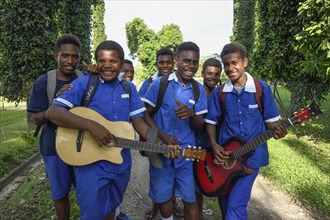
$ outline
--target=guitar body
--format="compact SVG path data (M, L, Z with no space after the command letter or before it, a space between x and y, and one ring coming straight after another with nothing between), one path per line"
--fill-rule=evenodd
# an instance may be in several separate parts
M213 160L213 154L211 150L208 150L206 153L205 160L196 162L194 166L195 177L198 184L202 193L207 196L212 197L217 197L221 195L227 194L232 188L235 182L239 177L244 176L251 174L254 171L246 165L247 158L243 158L240 160L236 160L230 159L226 160L224 165L220 166L214 165ZM238 149L242 144L241 140L236 138L232 138L226 142L223 147L227 151L233 152Z
M63 161L67 163L72 165L79 166L89 164L101 160L106 160L120 165L123 161L121 154L122 149L115 146L111 147L100 146L88 131L84 131L84 134L80 152L77 151L77 147L76 143L78 134L78 130L69 128L58 127L57 131L56 140L56 149L58 154ZM84 107L77 107L70 110L70 112L80 116L97 122L102 125L110 131L114 136L119 137L124 137L128 139L134 140L135 134L133 127L130 123L122 121L114 122L109 121L101 115L95 111L91 109Z

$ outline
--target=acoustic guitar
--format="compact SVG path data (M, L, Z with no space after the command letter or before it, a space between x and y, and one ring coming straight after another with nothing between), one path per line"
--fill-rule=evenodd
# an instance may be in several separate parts
M222 166L216 166L213 162L213 153L209 149L206 153L205 160L201 161L195 162L194 167L195 178L203 194L210 197L219 197L217 196L228 194L232 188L235 182L239 177L251 174L253 171L246 163L248 158L247 156L260 145L264 143L268 140L273 137L275 133L275 129L265 131L265 133L244 144L243 141L235 137L228 140L223 146L225 150L230 152L229 157ZM321 111L317 105L313 104L306 107L295 113L289 118L284 121L285 128L295 124L299 124L321 113Z
M114 146L100 146L91 135L90 132L72 128L58 127L56 138L56 149L59 156L66 163L77 166L86 165L101 160L106 160L120 165L123 161L121 154L122 148L132 149L160 153L167 153L171 151L172 147L167 145L142 142L134 140L135 136L135 132L133 127L129 122L121 121L117 121L113 122L106 119L101 115L92 109L85 107L77 107L70 109L70 112L77 115L97 122L109 130L116 138ZM188 146L190 147L181 150L181 155L188 159L204 160L206 150Z

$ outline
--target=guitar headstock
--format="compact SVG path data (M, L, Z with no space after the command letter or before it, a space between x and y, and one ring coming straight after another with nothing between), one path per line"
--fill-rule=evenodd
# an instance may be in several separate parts
M313 103L312 104L306 107L305 107L298 111L294 113L292 117L290 119L293 124L300 124L309 119L322 113L322 112L319 107L319 106Z
M204 161L205 159L206 154L206 150L205 149L201 149L199 146L199 148L190 146L189 144L188 147L183 150L183 156L187 159L199 160Z

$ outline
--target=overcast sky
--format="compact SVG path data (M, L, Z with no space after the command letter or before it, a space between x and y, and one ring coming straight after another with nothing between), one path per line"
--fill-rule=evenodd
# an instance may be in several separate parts
M127 40L125 30L125 24L132 21L136 17L143 19L148 28L158 32L165 25L173 23L179 26L182 33L184 41L194 41L200 48L201 56L205 56L220 52L223 46L230 42L230 36L232 35L233 15L233 0L189 1L185 0L181 1L169 0L165 1L115 0L105 0L105 32L109 40L114 40L123 46L127 58L129 51L126 45Z

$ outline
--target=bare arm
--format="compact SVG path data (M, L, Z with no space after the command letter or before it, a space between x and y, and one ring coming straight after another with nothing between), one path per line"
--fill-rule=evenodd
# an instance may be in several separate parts
M206 124L206 130L208 134L210 141L213 153L214 159L213 161L215 165L219 165L223 164L226 158L229 158L228 154L230 153L226 151L225 150L222 146L217 143L216 136L216 126L211 124Z
M55 104L53 104L49 109L46 114L46 117L57 125L63 127L81 129L89 131L91 134L100 145L106 145L115 140L115 138L105 127L98 123L88 119L79 116L72 113L68 110L65 108Z

